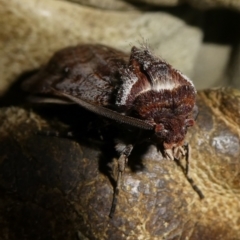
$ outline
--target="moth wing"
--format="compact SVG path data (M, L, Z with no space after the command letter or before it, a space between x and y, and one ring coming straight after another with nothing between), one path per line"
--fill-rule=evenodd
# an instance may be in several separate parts
M128 59L127 55L117 50L101 45L93 45L88 44L84 45L80 45L66 48L55 53L46 66L42 68L39 72L24 82L22 86L24 90L29 92L34 95L47 95L51 97L42 101L53 102L54 95L51 91L52 87L57 90L93 103L100 106L107 106L115 104L115 91L121 83L118 74L119 67L127 63Z
M144 129L153 129L152 125L142 120L121 114L121 113L109 109L115 107L116 97L116 92L121 84L121 80L119 76L119 68L128 63L128 55L112 48L100 45L78 45L80 46L66 48L58 52L52 57L47 65L38 73L26 81L23 85L23 89L34 94L32 100L36 102L57 103L64 104L75 103L95 113L108 118L137 127Z

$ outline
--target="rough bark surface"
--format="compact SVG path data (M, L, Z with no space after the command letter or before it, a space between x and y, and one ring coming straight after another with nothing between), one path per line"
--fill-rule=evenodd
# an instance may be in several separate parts
M187 239L196 240L204 239L229 240L240 238L239 211L240 184L239 179L240 171L240 133L239 129L240 117L239 107L240 101L240 92L228 89L218 89L199 92L198 97L199 115L196 124L188 134L188 140L192 150L189 173L206 197L201 201L186 179L181 169L175 162L164 159L154 146L140 146L135 149L125 173L123 184L114 218L108 218L113 194L113 182L108 170L114 166L114 152L111 146L104 143L80 132L77 139L41 135L36 131L57 130L66 130L72 121L79 124L83 121L86 112L78 114L64 108L31 109L20 107L7 107L0 110L0 217L1 239L65 239ZM68 121L69 117L75 120Z

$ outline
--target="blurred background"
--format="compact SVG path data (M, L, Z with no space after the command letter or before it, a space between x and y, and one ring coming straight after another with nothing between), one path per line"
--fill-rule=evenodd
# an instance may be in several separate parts
M146 41L155 54L160 56L193 80L198 90L215 87L228 86L240 88L240 1L234 0L106 0L77 0L73 1L55 0L0 0L0 96L4 95L19 77L26 72L36 69L48 61L49 57L56 51L64 47L81 43L101 43L129 52L133 45L139 46Z

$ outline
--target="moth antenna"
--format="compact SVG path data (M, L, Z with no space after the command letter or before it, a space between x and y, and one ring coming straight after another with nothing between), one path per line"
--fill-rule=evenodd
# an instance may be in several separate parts
M128 45L129 45L130 49L131 48L135 45L130 41Z
M149 39L148 38L144 38L142 34L140 34L141 41L140 39L138 42L139 46L140 44L141 49L143 49L150 50L149 43Z
M105 117L133 126L143 129L148 130L153 130L154 128L154 126L142 120L132 117L124 115L122 115L119 113L107 108L90 103L80 98L75 97L70 95L69 94L60 92L52 88L50 89L54 92L53 93L59 96L65 97L71 100L76 103L88 110Z

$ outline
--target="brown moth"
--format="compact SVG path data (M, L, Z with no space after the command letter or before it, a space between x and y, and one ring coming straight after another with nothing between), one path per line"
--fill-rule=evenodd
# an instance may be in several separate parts
M178 160L184 156L188 157L188 147L184 143L184 139L188 128L194 125L196 110L195 100L196 96L196 90L191 80L162 59L157 57L146 47L139 48L132 47L130 57L124 53L109 47L101 45L96 45L87 44L66 48L55 53L46 66L41 69L38 73L23 83L23 89L43 98L35 98L35 100L46 102L68 103L69 101L78 104L84 108L97 114L137 129L141 132L135 142L130 142L123 139L117 140L116 149L119 154L118 165L118 177L110 216L113 215L116 204L117 196L120 188L121 178L124 171L127 160L135 144L145 140L151 141L162 149L166 158L173 160ZM187 178L201 198L203 198L203 194L186 174Z

